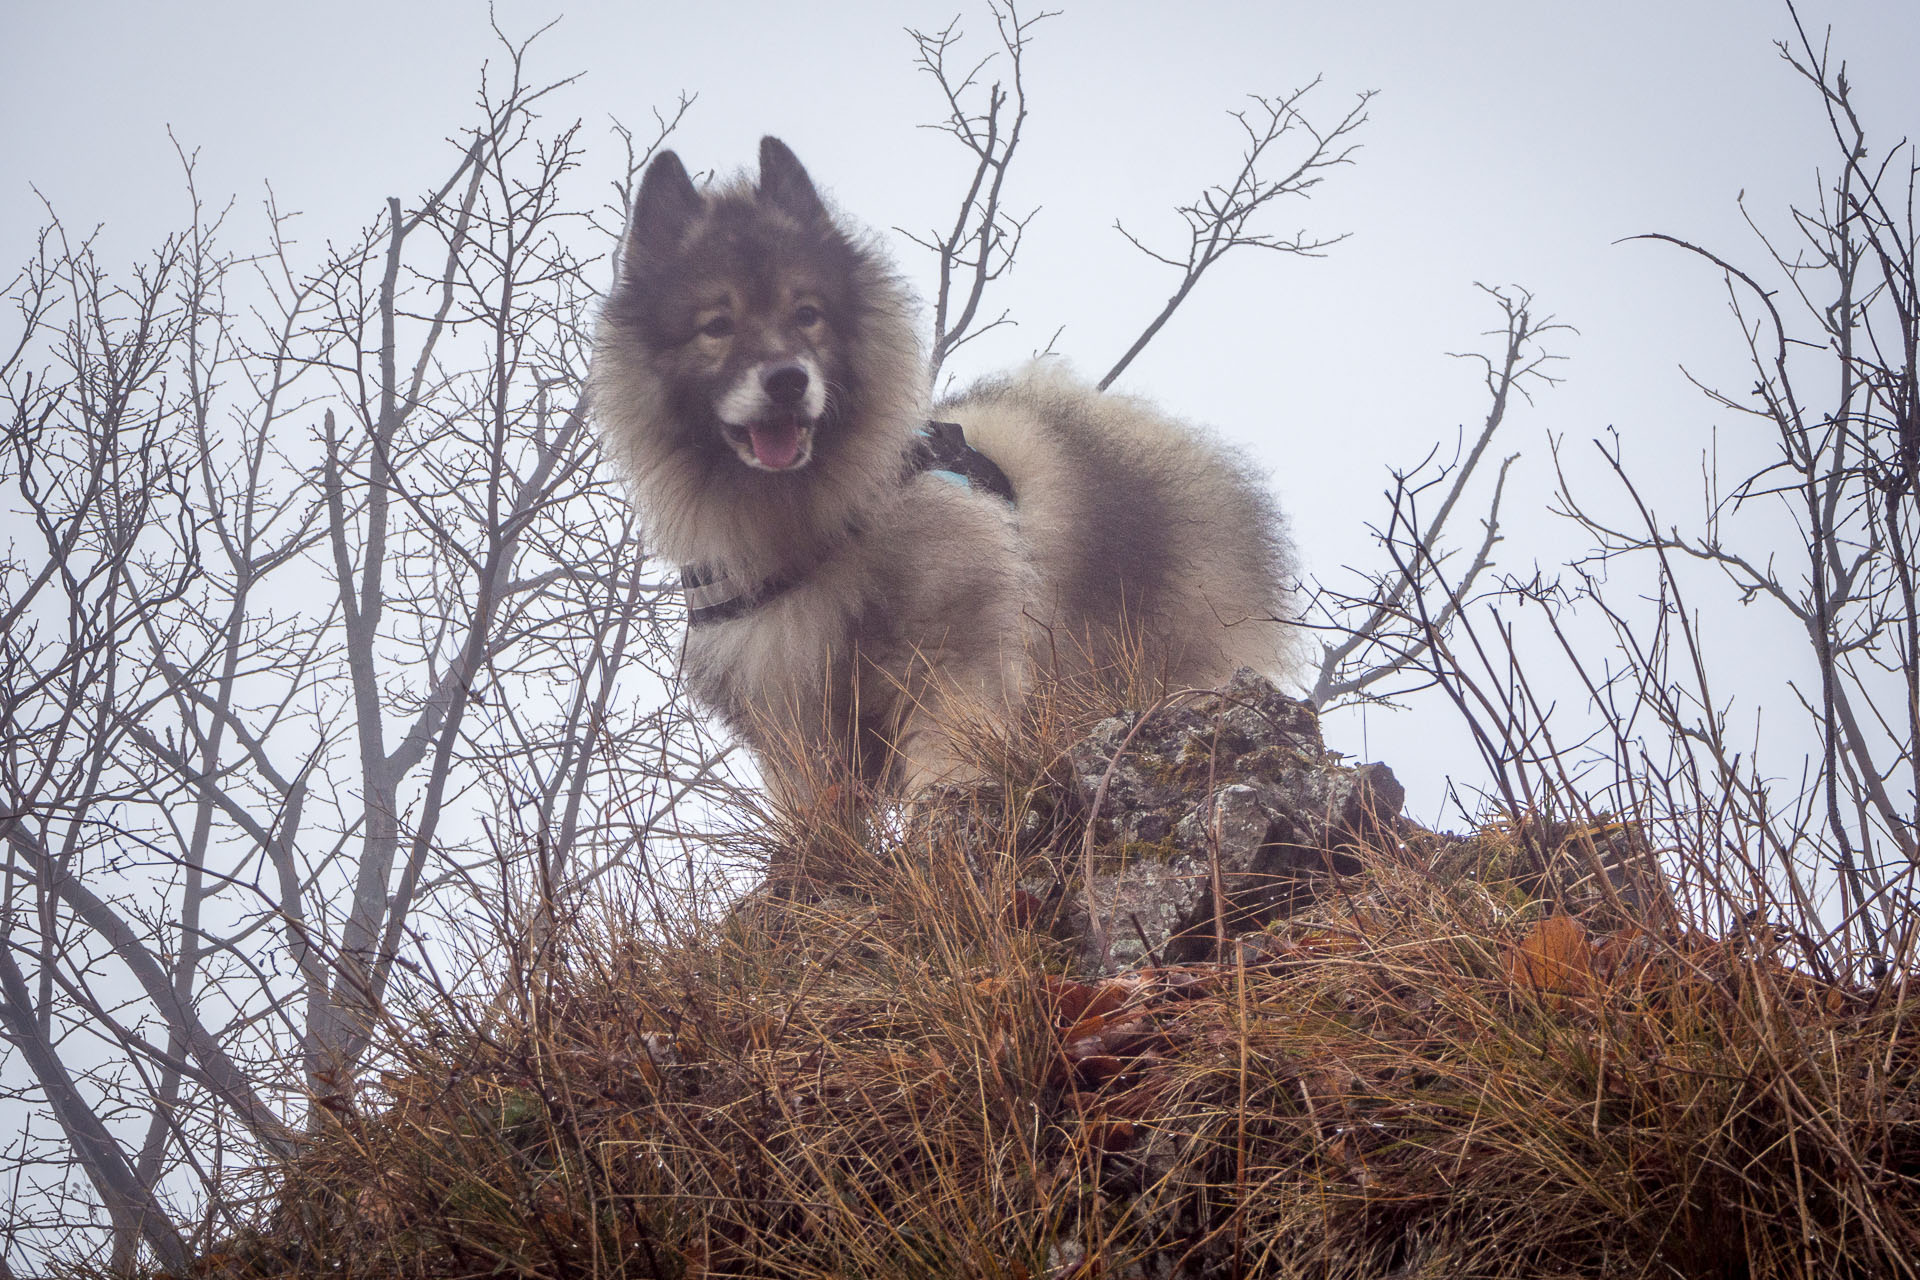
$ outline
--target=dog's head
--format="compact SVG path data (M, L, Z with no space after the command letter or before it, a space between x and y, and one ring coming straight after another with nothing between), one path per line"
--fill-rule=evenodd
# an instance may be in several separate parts
M861 252L834 223L802 165L785 145L770 136L762 140L757 183L740 182L703 195L673 152L661 152L647 168L632 213L619 285L609 309L629 335L643 344L670 400L674 425L697 447L728 451L745 467L774 474L804 469L847 410L857 374L848 356L873 320L861 282L872 273Z

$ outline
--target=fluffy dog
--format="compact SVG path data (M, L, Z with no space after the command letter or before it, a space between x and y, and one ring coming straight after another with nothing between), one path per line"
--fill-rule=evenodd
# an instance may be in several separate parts
M1010 721L1045 668L1151 667L1170 687L1213 686L1244 665L1283 679L1291 671L1291 559L1282 521L1259 479L1239 456L1135 399L1098 392L1043 366L978 386L930 411L965 434L964 464L928 463L928 378L909 296L879 253L832 215L792 151L771 136L761 141L759 173L700 191L671 151L651 161L636 198L618 275L597 336L591 399L610 446L629 471L655 552L683 565L690 621L684 664L694 692L754 748L772 782L792 795L827 767L908 795L937 782L970 780L949 730L970 720ZM954 470L991 478L978 486L955 482Z

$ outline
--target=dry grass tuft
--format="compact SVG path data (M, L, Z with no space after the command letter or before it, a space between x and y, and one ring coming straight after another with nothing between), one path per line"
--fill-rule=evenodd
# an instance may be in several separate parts
M1608 909L1569 915L1548 877L1521 873L1517 825L1491 826L1464 843L1416 833L1300 914L1246 940L1229 960L1081 982L1062 976L1062 945L1031 929L1014 887L1051 753L1043 732L1001 758L1031 771L958 820L872 823L843 808L789 833L835 866L836 892L761 894L664 942L613 912L567 917L513 965L492 1000L422 999L388 1039L383 1073L334 1103L306 1154L280 1170L257 1232L202 1260L207 1275L980 1277L984 1280L1192 1275L1298 1277L1899 1277L1920 1274L1920 1024L1907 973L1868 989L1817 981L1795 966L1766 920L1717 939L1653 918L1629 925Z

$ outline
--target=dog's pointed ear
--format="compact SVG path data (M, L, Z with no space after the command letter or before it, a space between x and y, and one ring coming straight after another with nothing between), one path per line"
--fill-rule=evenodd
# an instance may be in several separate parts
M768 135L762 139L760 147L760 174L758 189L762 198L788 213L805 221L825 219L826 211L806 171L792 151L777 138Z
M645 171L630 219L626 249L626 262L638 263L676 246L685 230L704 207L702 199L677 155L669 149L656 155Z

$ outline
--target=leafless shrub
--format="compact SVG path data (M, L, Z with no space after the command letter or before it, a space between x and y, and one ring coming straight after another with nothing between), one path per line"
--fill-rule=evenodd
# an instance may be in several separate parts
M1575 850L1624 908L1719 937L1765 936L1793 966L1831 981L1878 980L1899 991L1910 976L1915 943L1917 697L1914 480L1916 311L1914 153L1905 141L1875 159L1842 66L1804 32L1781 52L1792 71L1818 93L1839 162L1813 211L1792 211L1792 246L1770 237L1754 217L1765 266L1750 271L1714 250L1656 235L1720 269L1751 366L1751 391L1736 395L1699 382L1713 404L1765 429L1720 436L1705 463L1706 515L1692 531L1663 519L1616 439L1594 443L1596 466L1558 446L1559 509L1594 538L1594 550L1556 575L1512 576L1490 568L1503 486L1497 477L1477 550L1454 572L1440 534L1522 378L1540 377L1538 357L1517 354L1538 328L1509 301L1506 355L1488 361L1493 409L1465 462L1435 478L1397 475L1379 540L1393 568L1344 593L1322 589L1314 602L1332 631L1314 700L1394 701L1415 687L1435 686L1456 708L1479 757L1481 777L1462 807L1510 823L1535 860L1547 858L1554 824L1630 834ZM1741 676L1723 663L1730 605L1778 612L1805 641L1789 691L1811 731L1743 741L1732 719ZM1804 774L1779 762L1808 744Z
M590 318L610 245L577 212L578 127L542 120L553 86L527 81L521 41L483 83L477 118L448 173L411 207L397 198L357 236L307 259L290 216L268 202L268 249L248 256L223 247L226 217L192 195L190 225L123 277L55 218L7 295L19 325L0 366L7 421L0 485L24 528L0 571L0 844L0 1028L17 1065L8 1108L42 1143L16 1171L15 1203L44 1206L43 1217L15 1221L13 1246L37 1256L56 1232L97 1213L111 1225L112 1265L127 1269L141 1248L176 1273L190 1248L176 1222L228 1230L247 1168L289 1145L354 1085L382 1004L410 966L437 955L456 983L487 982L488 948L460 945L472 921L530 865L554 894L626 866L670 894L678 865L664 863L684 814L727 793L724 753L672 698L674 597L653 577L624 498L599 458L582 397ZM702 869L679 866L682 892L698 890Z
M1913 958L1920 780L1920 598L1916 596L1920 415L1915 356L1920 337L1920 275L1916 275L1915 152L1905 140L1876 154L1842 62L1810 38L1795 14L1797 40L1779 46L1788 68L1815 91L1830 129L1834 165L1812 209L1793 209L1787 238L1771 234L1749 213L1763 262L1753 270L1702 246L1655 234L1720 270L1749 361L1752 385L1738 394L1699 382L1712 404L1761 429L1726 433L1706 463L1705 520L1686 531L1658 515L1613 445L1598 445L1603 474L1615 477L1626 500L1621 516L1601 511L1593 486L1562 480L1563 506L1597 541L1578 586L1625 645L1627 688L1644 737L1677 745L1675 756L1649 751L1639 762L1652 778L1684 778L1685 790L1722 818L1755 880L1756 910L1787 914L1815 951L1840 968L1903 969ZM1729 691L1706 656L1712 620L1687 602L1712 591L1716 577L1742 606L1779 612L1806 644L1790 690L1812 730L1808 773L1796 786L1774 782L1731 736ZM1602 577L1614 565L1650 565L1657 583L1653 626L1607 599Z

